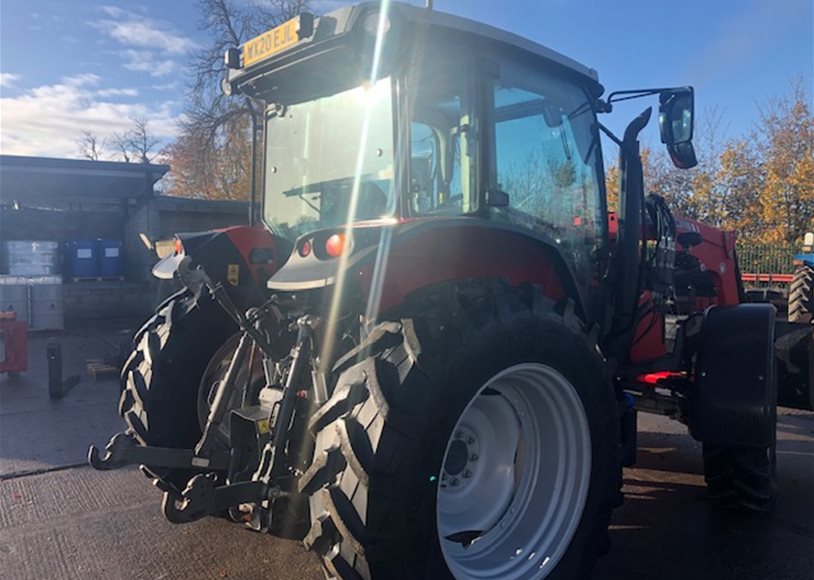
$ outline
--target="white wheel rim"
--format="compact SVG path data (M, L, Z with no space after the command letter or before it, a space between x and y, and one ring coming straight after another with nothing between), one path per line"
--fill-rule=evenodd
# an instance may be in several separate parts
M591 468L591 439L586 415L578 393L564 376L551 367L536 363L524 363L505 369L482 386L462 413L447 444L441 471L437 500L437 526L443 555L450 570L458 578L506 579L513 578L544 578L554 569L570 543L581 519L588 492Z

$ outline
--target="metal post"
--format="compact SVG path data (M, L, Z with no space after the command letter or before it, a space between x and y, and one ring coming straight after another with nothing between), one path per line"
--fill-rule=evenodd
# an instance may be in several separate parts
M62 360L61 343L56 339L48 339L46 346L46 351L48 363L48 380L49 398L56 399L62 398L63 394L62 371Z
M257 163L257 116L253 104L249 103L249 108L252 124L251 157L251 181L249 215L249 225L254 227L256 218L256 199Z

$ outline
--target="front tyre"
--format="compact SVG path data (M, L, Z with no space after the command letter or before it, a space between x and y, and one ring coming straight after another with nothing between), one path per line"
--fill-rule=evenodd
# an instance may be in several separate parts
M602 376L601 362L566 307L558 313L539 295L512 290L484 290L479 296L457 296L455 305L378 327L364 344L338 363L339 376L332 397L311 419L317 443L313 463L300 480L301 489L310 495L312 527L304 542L321 556L328 573L343 578L585 578L606 544L606 531L619 483L618 434L613 389Z

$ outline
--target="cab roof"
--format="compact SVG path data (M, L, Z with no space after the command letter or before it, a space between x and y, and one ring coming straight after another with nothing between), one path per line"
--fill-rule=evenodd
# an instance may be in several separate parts
M487 24L447 13L402 3L393 3L394 7L402 11L408 20L451 29L462 32L480 36L484 38L519 48L550 61L554 62L594 81L599 82L597 71L578 62L554 50L523 37ZM368 2L359 6L369 6L378 4L378 2Z
M523 37L474 20L426 8L394 1L390 6L391 19L397 12L399 19L406 20L408 24L444 28L519 49L533 56L541 58L560 66L582 78L594 87L593 92L597 96L603 92L596 70L580 63L556 51ZM346 35L351 31L360 17L380 7L383 3L370 1L343 7L315 18L313 27L314 31L310 38L304 38L292 46L259 62L238 70L229 70L228 81L240 83L245 77L252 77L255 70L268 70L275 67L274 63L321 41Z

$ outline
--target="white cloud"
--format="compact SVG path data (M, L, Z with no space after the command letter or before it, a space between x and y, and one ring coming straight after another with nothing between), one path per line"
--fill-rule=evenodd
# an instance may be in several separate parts
M94 21L90 23L93 27L123 45L167 52L174 55L182 55L197 47L196 43L189 38L175 31L171 24L164 21L154 19L112 6L104 6L100 9L110 18Z
M171 82L160 84L155 84L151 86L155 90L161 91L178 90L179 86L179 81L171 81Z
M127 61L123 66L129 70L144 72L148 73L154 77L159 77L169 75L177 69L177 64L175 60L157 58L153 52L148 50L143 50L125 49L117 53Z
M96 96L104 98L111 97L119 96L126 97L135 97L139 94L137 89L133 88L113 88L109 89L103 89L96 92Z
M16 81L20 80L21 75L12 73L6 73L0 72L0 87L11 88L13 87Z
M131 119L140 118L147 121L152 135L166 142L175 136L177 118L173 113L174 103L167 101L150 107L141 103L127 103L115 102L115 97L137 95L137 90L124 88L96 89L102 78L91 73L65 77L55 84L36 87L12 98L0 98L0 109L3 121L3 130L0 134L0 149L7 154L65 157L78 157L77 141L81 136L83 130L93 132L101 139L110 139L114 133L120 133L132 127Z

